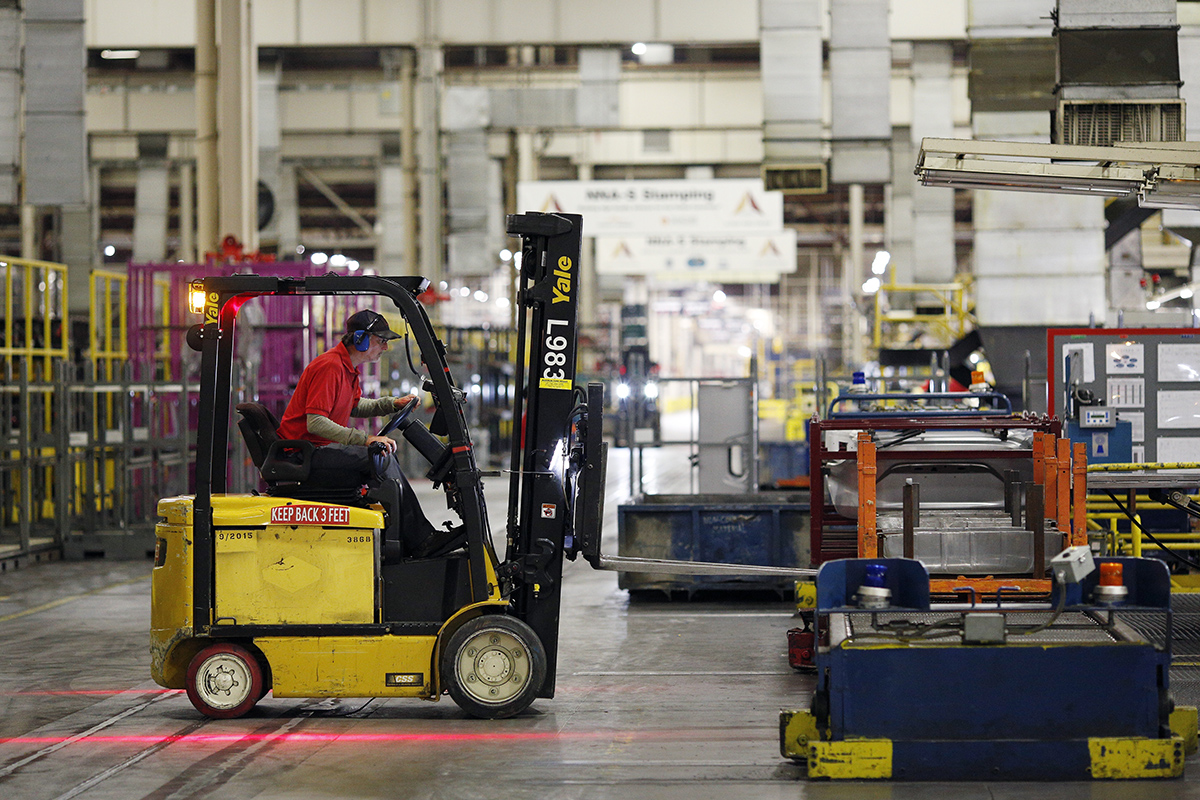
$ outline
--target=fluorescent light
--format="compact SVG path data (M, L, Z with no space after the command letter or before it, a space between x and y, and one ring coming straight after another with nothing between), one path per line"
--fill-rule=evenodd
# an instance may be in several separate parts
M866 294L875 294L880 289L881 283L880 279L877 277L873 277L862 283L862 291Z
M633 44L631 48L633 54L640 56L645 54L647 50L647 45L642 42L638 42Z
M140 51L135 49L106 49L101 51L100 58L108 60L126 60L137 59L140 55Z
M1078 163L1042 163L1025 160L1003 161L996 159L935 156L923 150L916 171L923 185L965 188L986 188L1023 191L1131 196L1145 183L1145 172L1142 168L1123 166L1106 166Z

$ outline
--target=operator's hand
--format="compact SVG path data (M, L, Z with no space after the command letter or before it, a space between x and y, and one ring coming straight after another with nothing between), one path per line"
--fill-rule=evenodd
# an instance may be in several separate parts
M395 440L385 436L373 436L368 436L367 443L368 448L375 444L380 445L385 453L390 454L395 452L397 444Z
M420 402L420 398L416 395L409 394L401 397L397 397L393 398L394 408L398 411L415 402Z

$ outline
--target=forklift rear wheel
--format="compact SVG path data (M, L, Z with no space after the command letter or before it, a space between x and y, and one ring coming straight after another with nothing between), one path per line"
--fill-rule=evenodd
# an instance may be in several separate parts
M531 704L544 682L547 666L545 650L535 632L523 621L504 615L487 615L470 620L458 629L451 638L442 658L442 679L452 698L462 709L473 716L489 719L505 718L518 714Z
M256 656L243 646L231 643L217 643L204 648L193 658L188 667L186 689L189 700L198 711L211 718L224 719L240 717L249 711L263 695L264 684L261 666Z

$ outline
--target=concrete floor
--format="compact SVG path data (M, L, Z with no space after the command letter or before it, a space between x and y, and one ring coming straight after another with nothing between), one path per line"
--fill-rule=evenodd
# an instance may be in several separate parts
M787 666L785 631L795 624L790 604L738 601L676 603L631 601L613 573L595 572L581 562L566 565L557 694L515 719L488 722L467 718L448 698L436 703L413 700L305 700L265 698L248 717L229 721L206 720L193 710L183 693L162 691L148 679L149 562L90 561L44 564L0 575L0 799L17 800L84 798L375 798L618 798L625 800L741 798L953 798L961 800L1200 798L1200 758L1190 757L1184 779L1151 783L808 783L803 770L778 756L778 709L807 705L814 678L796 673ZM610 497L606 540L615 543L615 491ZM622 485L618 458L609 485ZM650 474L667 474L667 461L650 467ZM506 496L489 488L489 500Z

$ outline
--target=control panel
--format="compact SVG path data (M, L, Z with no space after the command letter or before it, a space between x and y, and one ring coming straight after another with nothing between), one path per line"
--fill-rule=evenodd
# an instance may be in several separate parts
M1116 424L1116 418L1115 409L1106 407L1082 407L1080 411L1079 426L1084 429L1107 428L1114 428Z

